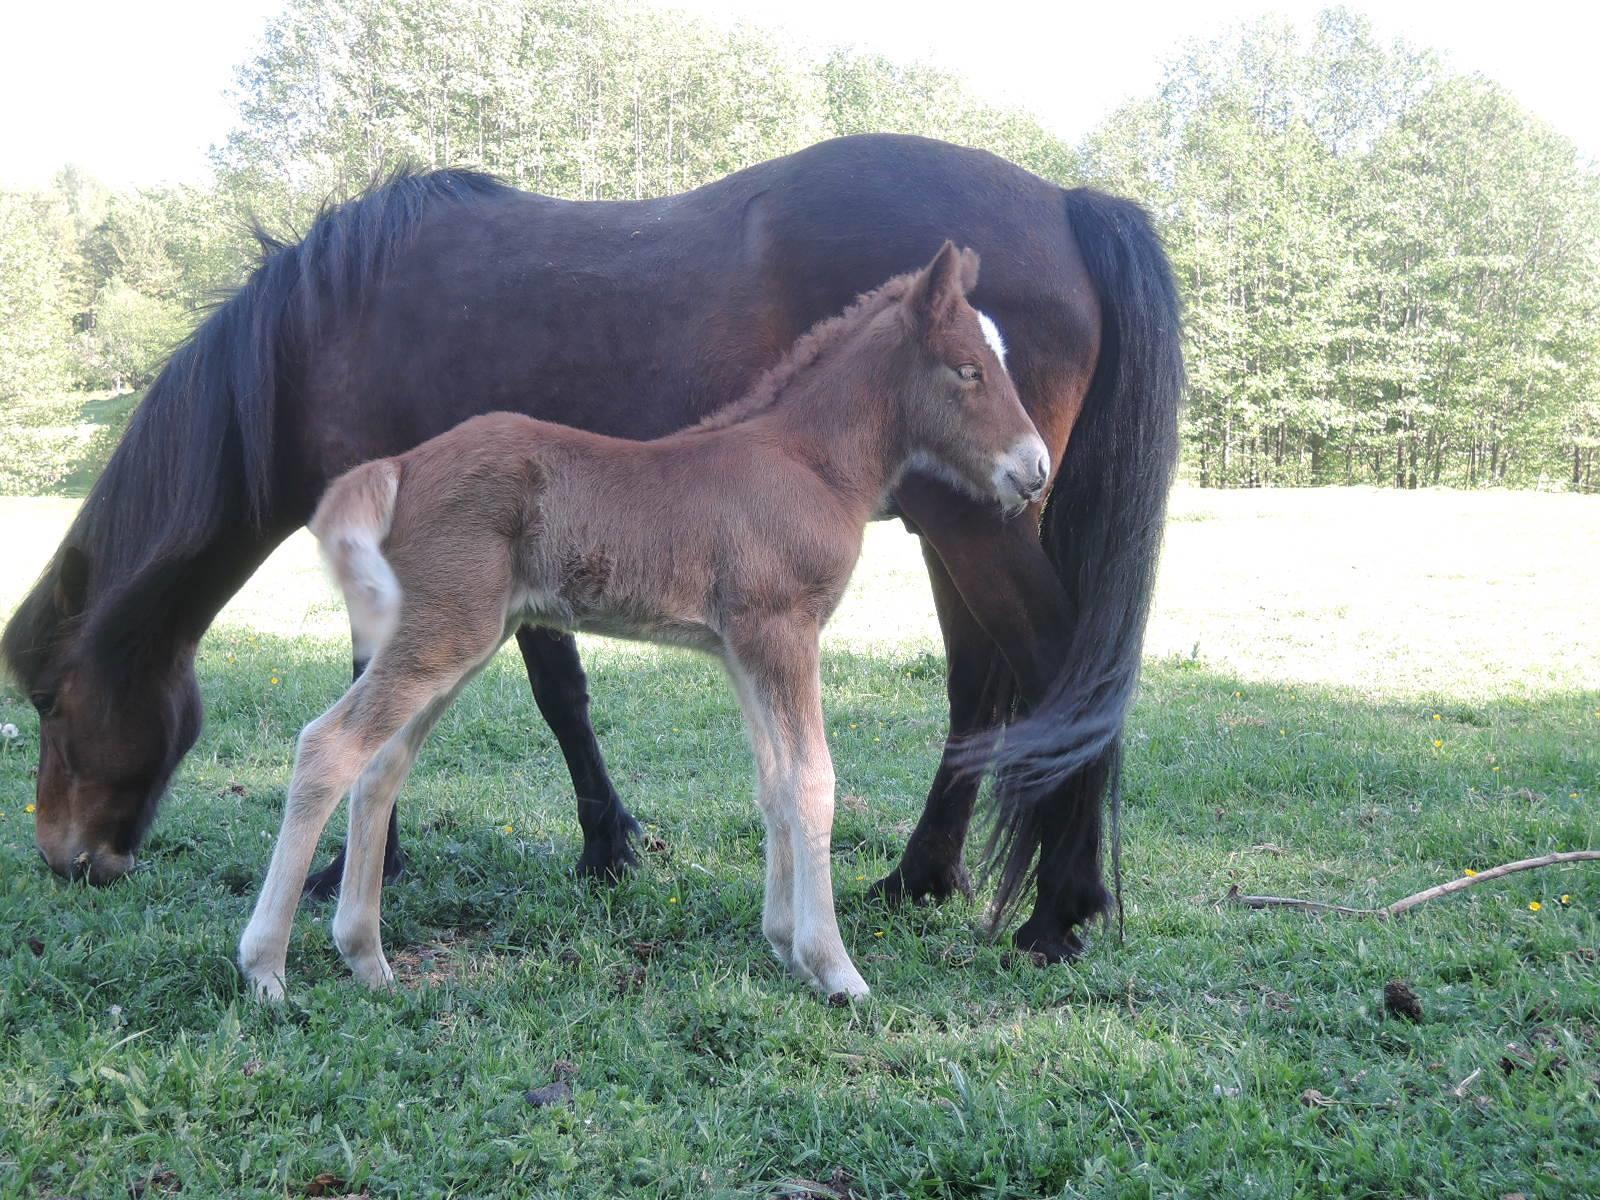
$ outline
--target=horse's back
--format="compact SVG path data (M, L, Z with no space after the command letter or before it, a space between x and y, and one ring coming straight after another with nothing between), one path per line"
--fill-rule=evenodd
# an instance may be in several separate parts
M831 140L676 196L629 202L563 201L504 187L432 207L351 322L326 331L309 357L308 377L292 430L309 477L325 479L360 459L397 453L482 412L508 409L564 425L630 438L662 437L739 398L805 329L890 277L924 263L947 237L980 251L984 273L973 303L994 314L1021 352L1085 339L1072 326L1094 320L1094 301L1066 224L1062 190L991 154L921 138L867 135Z

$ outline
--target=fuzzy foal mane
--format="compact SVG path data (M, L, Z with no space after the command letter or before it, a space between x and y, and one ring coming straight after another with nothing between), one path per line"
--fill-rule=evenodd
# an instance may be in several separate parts
M786 354L774 365L761 374L743 397L712 413L691 427L686 432L717 430L740 423L773 406L797 377L850 334L906 295L920 271L911 271L892 278L875 289L860 295L843 311L819 321L797 339Z

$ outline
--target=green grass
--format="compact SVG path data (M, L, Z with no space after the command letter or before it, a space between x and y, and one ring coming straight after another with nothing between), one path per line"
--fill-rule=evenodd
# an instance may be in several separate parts
M587 648L598 728L623 793L662 845L618 888L590 888L569 875L579 841L566 779L511 654L502 655L441 723L400 803L411 869L385 896L385 941L403 986L377 995L356 988L330 945L324 907L304 909L290 950L290 1004L267 1010L246 1001L230 959L276 832L295 732L341 690L348 654L337 606L297 538L230 609L201 649L209 727L178 777L134 878L105 891L62 885L38 863L23 806L31 793L37 723L13 693L0 706L22 734L0 757L0 1195L118 1197L179 1183L192 1196L314 1195L319 1173L374 1196L770 1195L808 1179L857 1196L1575 1196L1600 1192L1600 874L1592 867L1527 873L1433 902L1394 924L1224 906L1229 886L1367 906L1502 860L1600 843L1600 639L1595 612L1600 505L1567 497L1328 492L1179 495L1127 765L1127 942L1102 932L1079 964L1040 969L980 933L981 909L966 903L888 913L862 894L894 862L932 772L943 730L942 666L913 547L893 529L879 529L830 641L824 695L840 786L834 867L843 933L875 995L852 1011L826 1007L782 974L760 941L761 835L735 703L713 664L684 655L592 641ZM25 569L0 582L6 612L71 511L59 501L0 504ZM1426 1011L1419 1025L1382 1017L1383 984L1409 979ZM558 1062L572 1065L572 1104L537 1109L523 1094L554 1079Z

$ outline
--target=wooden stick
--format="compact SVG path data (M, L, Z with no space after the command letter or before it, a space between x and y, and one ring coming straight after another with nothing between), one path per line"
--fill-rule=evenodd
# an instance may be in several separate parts
M1236 885L1230 889L1226 898L1228 902L1251 908L1279 907L1318 912L1332 912L1344 915L1383 916L1385 910L1355 908L1302 899L1271 896L1242 894Z
M1554 853L1504 864L1484 870L1471 876L1463 876L1395 901L1384 910L1387 916L1396 917L1412 908L1438 896L1449 894L1511 873L1564 863L1584 861L1600 861L1600 850L1579 850Z
M1463 876L1410 895L1379 909L1356 908L1294 898L1242 894L1236 885L1231 888L1226 898L1227 902L1257 909L1280 907L1300 910L1392 919L1429 900L1459 891L1516 872L1566 863L1586 861L1600 861L1600 850L1579 850L1553 853L1499 865L1468 876Z

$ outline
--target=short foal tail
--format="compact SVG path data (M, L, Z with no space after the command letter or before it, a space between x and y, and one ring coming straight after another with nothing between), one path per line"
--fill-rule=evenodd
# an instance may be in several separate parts
M390 638L398 623L402 596L400 584L381 548L390 530L400 478L400 464L389 458L360 465L336 480L324 494L309 525L332 572L344 593L350 618L356 664L362 669Z
M1043 701L1006 733L995 764L1012 785L998 790L996 819L987 851L988 861L999 870L997 913L1002 913L1029 883L1047 824L1041 805L1049 804L1051 833L1098 863L1101 808L1107 795L1116 805L1122 728L1135 691L1169 492L1178 454L1178 417L1184 382L1180 335L1180 306L1169 263L1146 213L1138 205L1086 189L1065 192L1066 216L1101 303L1103 330L1099 361L1042 521L1042 540L1071 602L1063 667ZM1051 881L1057 887L1084 889L1072 907L1088 915L1108 903L1096 871L1092 879Z

